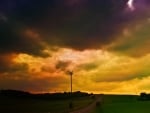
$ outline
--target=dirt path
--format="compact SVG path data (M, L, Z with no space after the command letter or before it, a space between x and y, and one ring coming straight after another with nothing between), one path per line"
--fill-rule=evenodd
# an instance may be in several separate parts
M101 97L100 96L96 96L96 100L94 102L87 106L81 109L74 111L68 113L91 113L95 108L97 103L100 102L101 102Z

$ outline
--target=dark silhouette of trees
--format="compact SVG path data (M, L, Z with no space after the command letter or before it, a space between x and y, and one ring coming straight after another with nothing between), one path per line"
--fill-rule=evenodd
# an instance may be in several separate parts
M8 98L8 97L11 98L15 98L19 99L17 98L24 99L37 99L52 100L59 100L68 99L72 99L78 97L83 97L90 96L90 94L78 91L76 92L72 92L71 96L70 93L71 92L57 93L46 93L38 94L34 94L27 92L16 90L0 90L0 97L5 98L5 97Z
M148 101L150 101L150 94L145 94L147 93L144 92L140 93L140 95L139 100Z

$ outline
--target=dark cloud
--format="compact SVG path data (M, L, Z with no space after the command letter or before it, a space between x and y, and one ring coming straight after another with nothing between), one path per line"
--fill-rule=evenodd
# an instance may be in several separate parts
M41 55L44 48L40 41L46 42L50 46L65 47L82 50L85 49L96 49L102 47L107 44L114 42L122 32L124 28L134 21L142 18L146 18L145 15L149 14L147 13L139 12L139 10L133 12L128 10L126 13L127 3L128 0L67 0L45 0L41 2L40 0L1 0L0 8L0 12L6 15L7 19L7 23L1 22L0 33L1 38L0 41L0 52L23 52L36 55ZM18 34L26 29L23 28L34 28L40 35L41 40L30 39L25 36ZM143 11L147 10L150 4L148 0L139 1L141 0L137 0L134 4L137 9L143 8L138 5L141 4L145 7Z
M56 69L63 71L67 71L67 67L70 65L70 62L60 61L58 61L55 67L56 67Z
M113 75L108 76L110 77L106 76L102 77L98 78L98 77L93 78L93 81L96 82L119 82L128 81L136 79L140 79L147 78L149 75L150 73L147 69L146 71L148 72L141 72L144 70L141 71L140 69L140 71L136 73L135 73L130 74L132 75L128 74L119 73L121 74L117 73L119 74L116 73L115 76Z
M98 1L100 0L90 0L85 2L86 5L84 5L80 7L74 7L74 9L71 8L64 5L60 5L60 7L56 8L56 14L54 13L47 17L47 14L44 22L45 23L41 22L42 24L41 28L43 28L47 35L52 37L49 37L45 39L45 40L52 45L58 45L64 47L70 47L75 49L79 49L81 50L89 48L99 48L105 44L109 44L113 39L114 41L116 32L121 32L121 28L123 24L122 23L122 18L120 14L124 9L126 4L126 2L120 2L118 1L115 3L110 0L104 1L105 0Z
M82 69L86 71L92 71L92 70L97 68L99 65L95 63L88 63L84 64L80 64L82 65L78 66L78 69Z
M138 28L137 29L134 25L134 29L133 26L129 27L128 30L128 35L122 36L123 38L121 41L115 44L113 45L115 46L110 47L109 50L112 51L118 52L128 55L136 57L139 57L147 55L149 52L150 54L150 48L149 50L150 45L150 41L149 37L150 35L149 28L150 30L150 25L149 21L145 20L147 21L142 22L144 21L138 23L137 26L141 26Z
M22 72L27 72L28 70L28 64L24 63L14 63L12 59L13 59L13 55L9 55L11 54L7 55L0 55L0 73L16 73L20 72L24 73Z
M13 56L12 57L9 53L9 55L7 54L3 55L5 54L1 55L0 56L0 72L7 72L8 68L12 66L10 65L14 62L12 62Z
M0 23L0 51L1 55L3 53L28 53L34 55L42 55L42 48L43 48L40 42L38 42L34 39L27 36L26 37L24 33L25 31L24 27L19 25L19 23L15 22L14 23L9 21L8 23Z
M9 78L7 77L0 78L0 89L12 89L21 90L35 92L35 93L39 92L54 91L60 88L63 88L59 85L65 84L67 83L65 78L61 77L63 78L54 77L44 78L45 77L41 78L36 78L36 77L32 79L27 76L24 78L19 77L21 78L17 77L19 76L23 76L21 75L23 74L19 75L20 74L16 75L17 74L14 75L12 74L13 77L11 78L10 76ZM32 76L34 75L29 75Z
M10 20L15 20L17 24L21 23L19 30L23 26L31 27L36 28L38 32L40 32L43 36L43 40L50 44L52 46L56 46L69 47L82 50L88 48L100 48L102 45L107 44L114 40L116 32L119 32L124 24L124 20L122 18L121 14L126 6L126 0L121 0L123 1L117 0L85 0L77 1L77 4L73 4L72 8L70 5L70 1L66 0L48 0L42 1L36 0L20 0L22 1L16 0L8 0L6 1L2 0L0 6L1 11L8 16ZM37 54L41 48L37 41L36 43L32 40L26 39L26 37L22 37L18 35L18 31L14 31L14 29L17 29L14 21L12 21L13 24L1 25L1 32L3 32L1 35L1 49L4 51L10 50L28 52Z

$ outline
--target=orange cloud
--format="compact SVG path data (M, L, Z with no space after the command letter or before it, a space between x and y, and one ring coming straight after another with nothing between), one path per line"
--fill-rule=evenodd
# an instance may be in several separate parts
M42 92L67 91L71 91L69 86L70 82L70 77L66 73L67 70L74 70L73 79L73 90L75 91L79 90L83 91L99 93L125 93L127 92L132 93L136 93L136 91L131 91L137 88L137 91L141 91L140 87L144 84L150 73L149 68L150 60L150 55L147 55L140 58L135 58L121 55L102 50L94 50L78 51L70 49L63 48L56 51L46 50L48 54L53 55L45 58L34 56L27 54L19 54L13 58L13 63L19 65L26 64L27 67L25 71L21 70L16 72L12 72L13 77L9 77L10 73L4 75L8 77L4 77L1 79L7 83L11 81L13 84L16 80L16 83L21 85L18 81L26 82L31 85L30 89L27 84L26 84L22 85L22 89L28 90L34 92ZM131 83L134 85L130 85L130 88L125 89L127 84ZM136 81L141 81L136 88L137 84ZM8 88L8 84L5 84ZM42 85L43 81L45 83ZM25 89L24 85L27 87ZM21 67L24 68L26 67Z

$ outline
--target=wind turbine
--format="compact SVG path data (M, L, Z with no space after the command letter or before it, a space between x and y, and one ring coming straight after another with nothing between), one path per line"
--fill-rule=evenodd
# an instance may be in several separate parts
M70 75L70 89L71 87L70 91L72 95L72 81L73 71L67 71L68 75Z
M67 74L70 75L70 87L71 85L70 89L71 87L70 91L71 97L72 95L72 81L73 71L67 71ZM73 107L73 103L71 98L71 102L69 104L69 108L72 109Z

